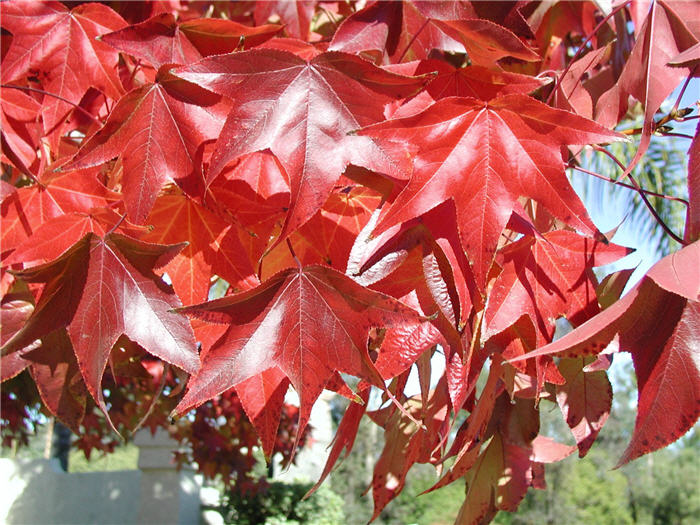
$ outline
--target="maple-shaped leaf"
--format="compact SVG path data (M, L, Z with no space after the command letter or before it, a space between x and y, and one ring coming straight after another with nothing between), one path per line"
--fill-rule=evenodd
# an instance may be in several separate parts
M41 177L38 184L18 188L3 199L1 208L2 220L2 250L5 252L18 247L33 235L44 223L70 213L89 214L93 208L107 207L117 196L98 181L94 170L79 170L53 175L46 175Z
M175 73L182 78L232 99L234 106L222 131L212 158L207 178L208 185L221 173L227 163L243 155L268 148L273 152L288 175L291 194L288 214L280 240L303 224L323 206L337 180L350 162L389 175L397 170L384 153L370 138L351 136L347 132L383 119L383 107L388 102L417 92L428 79L401 76L387 72L356 56L334 52L318 54L307 60L288 52L270 49L255 49L239 53L210 57L190 66L176 69Z
M499 262L503 269L496 280L490 293L488 307L485 315L486 329L483 337L487 339L516 322L525 312L539 330L539 341L548 342L554 334L554 321L562 315L575 326L599 312L595 290L596 284L590 272L590 267L608 264L630 253L627 248L601 242L566 230L547 232L541 237L527 236L501 250Z
M145 21L102 36L101 40L119 51L129 54L148 63L157 69L164 64L188 64L202 58L202 56L196 48L180 30L173 14L164 12Z
M436 71L437 75L426 88L426 92L435 100L451 96L470 97L486 100L509 94L527 94L542 86L545 82L535 77L504 71L499 71L476 65L457 68L444 61L432 59L421 61L413 74L418 75L425 74L431 71Z
M227 331L212 348L202 354L201 370L189 381L187 393L176 409L177 414L182 414L231 387L273 367L279 368L289 379L300 398L299 436L306 426L313 403L337 371L353 375L379 386L383 385L382 379L369 358L367 340L370 328L395 324L417 319L418 313L394 299L363 287L329 267L310 266L289 269L270 278L255 289L180 310L185 313L213 322L230 324Z
M586 365L593 360L591 358L561 359L557 367L566 380L566 385L556 385L556 399L578 445L579 457L585 456L608 418L612 405L612 387L605 371L586 371Z
M26 282L46 283L32 314L22 329L3 345L3 354L16 351L35 340L62 328L66 328L86 385L99 406L107 413L100 384L111 349L122 334L144 347L149 352L193 374L198 368L199 362L192 331L186 319L170 311L181 305L174 293L152 270L168 262L181 249L182 245L165 246L145 243L113 233L102 238L90 233L54 261L15 273Z
M106 208L97 208L88 213L70 212L48 220L39 226L30 237L20 244L3 263L3 265L13 265L21 262L24 266L31 266L35 263L43 263L57 258L90 231L101 236L122 222L122 217L113 210Z
M362 129L358 133L375 138L400 165L413 164L413 174L407 186L381 218L375 233L381 233L391 226L418 216L451 198L454 202L461 241L473 265L477 282L483 287L501 233L522 196L530 197L546 207L551 213L573 227L593 236L597 231L565 175L560 147L567 144L584 144L616 140L621 137L589 120L571 113L554 109L525 95L513 94L485 102L470 98L450 97L440 100L419 115L391 120Z
M69 103L78 104L90 87L97 88L110 98L117 99L124 92L116 70L119 53L95 37L124 27L127 23L109 7L95 3L80 5L70 11L60 2L15 2L2 2L2 26L13 34L12 44L3 59L1 78L4 84L21 78L32 70L41 71L40 79L44 90L61 98L47 97L43 104L42 116L45 130L50 130L73 106Z
M642 26L636 34L636 42L615 86L598 100L597 120L606 125L615 125L627 109L627 100L630 95L642 103L644 107L644 120L640 142L636 154L625 170L624 175L628 174L641 159L650 144L654 123L654 116L661 104L673 91L682 79L688 75L688 69L668 66L668 62L681 52L693 46L697 41L682 19L674 12L673 4L658 0L651 3L650 9Z
M147 222L153 226L153 230L142 238L146 241L162 244L172 244L188 242L188 245L165 266L164 270L169 276L176 292L184 304L193 304L207 300L211 278L215 274L224 279L236 289L248 289L258 284L255 272L239 240L236 227L228 223L210 211L183 195L164 195L157 200Z
M167 181L187 176L194 167L196 151L202 142L217 137L223 124L224 108L218 97L196 86L171 75L166 70L161 70L156 82L134 89L121 98L110 114L104 126L87 140L68 167L72 169L99 165L119 156L124 165L122 185L125 203L129 216L134 222L143 223L155 201L159 190Z

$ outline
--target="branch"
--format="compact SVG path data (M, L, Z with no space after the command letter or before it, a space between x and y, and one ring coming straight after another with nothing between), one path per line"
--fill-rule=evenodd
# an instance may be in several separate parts
M656 221L670 237L683 246L686 245L685 241L674 233L670 228L661 218L658 213L648 199L646 194L649 193L641 188L635 179L631 174L628 174L632 187L640 196L640 197ZM624 171L626 166L614 155L610 152L599 146L593 146L595 150L605 153L608 156ZM686 201L686 207L688 204Z

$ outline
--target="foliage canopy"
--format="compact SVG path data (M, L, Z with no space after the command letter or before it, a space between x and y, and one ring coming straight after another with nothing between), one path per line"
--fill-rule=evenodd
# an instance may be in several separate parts
M670 444L692 427L700 413L700 138L690 137L686 200L676 195L688 207L683 235L662 224L683 247L662 260L620 299L630 272L618 272L598 282L592 270L628 254L596 228L566 175L567 167L605 177L582 166L584 155L616 157L602 145L639 138L637 150L610 182L633 187L660 221L632 169L644 159L653 135L674 135L673 123L697 118L696 107L659 111L663 101L700 72L698 3L669 1L586 2L367 2L342 1L170 2L6 2L0 3L2 31L2 362L4 439L16 438L37 390L46 410L81 435L83 449L101 448L108 429L125 432L144 422L154 427L197 410L174 434L202 445L192 453L205 473L244 480L258 438L267 458L281 448L288 460L304 437L311 407L325 388L350 399L322 478L351 448L364 413L386 433L371 483L375 516L401 491L413 463L432 463L442 471L434 489L465 477L466 495L457 523L488 523L499 510L515 510L529 487L544 487L545 464L587 453L610 412L612 392L606 371L615 352L630 352L638 381L639 408L632 437L619 465ZM540 433L539 399L556 401L577 445L568 446ZM443 353L446 370L436 385L430 385L431 356ZM407 396L408 374L417 368L421 393ZM556 321L565 317L575 330L555 340ZM367 412L370 389L381 391L383 406ZM298 410L283 403L290 384L301 398ZM625 127L633 114L643 115L641 127Z

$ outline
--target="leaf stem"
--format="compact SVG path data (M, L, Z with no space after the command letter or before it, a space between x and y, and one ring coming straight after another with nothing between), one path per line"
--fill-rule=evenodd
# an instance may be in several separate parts
M419 29L412 37L397 62L397 63L401 63L401 62L419 35L427 25L431 19L427 17L425 21Z
M302 265L295 252L293 248L290 240L288 236L285 240L288 248L291 254L298 266L300 270L302 269Z
M688 86L690 81L694 77L696 70L697 72L698 65L696 65L686 79L682 87L675 103L671 112L671 114L675 114L680 106L680 103L685 91Z
M573 165L569 165L569 167L576 170L609 182L613 184L621 186L631 190L640 191L648 195L664 199L681 203L687 207L689 203L685 199L674 197L644 189L645 188L639 188L639 190L634 186L598 173Z
M1 88L22 90L25 91L34 92L53 97L66 103L72 106L77 109L82 113L89 118L94 122L101 125L103 123L95 117L93 115L77 104L61 96L42 90L25 86L19 86L8 84L0 84Z

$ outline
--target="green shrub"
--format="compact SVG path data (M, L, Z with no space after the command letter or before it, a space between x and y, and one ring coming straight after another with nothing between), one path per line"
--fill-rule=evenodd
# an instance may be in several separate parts
M301 500L312 486L312 483L293 482L295 483L273 482L265 485L255 493L244 494L235 491L235 488L223 496L222 514L227 523L239 525L339 525L345 522L342 498L326 486L321 486L309 499Z

